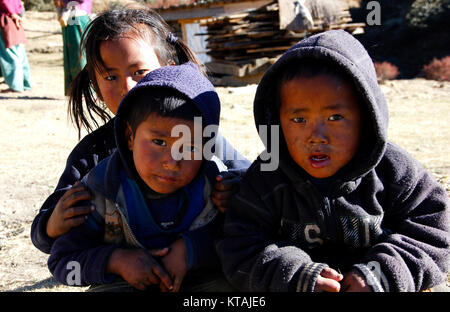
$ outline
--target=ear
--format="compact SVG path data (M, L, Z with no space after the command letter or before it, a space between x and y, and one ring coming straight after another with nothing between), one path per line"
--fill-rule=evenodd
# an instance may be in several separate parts
M130 125L127 122L125 130L125 137L127 141L129 151L133 151L134 141L133 133Z

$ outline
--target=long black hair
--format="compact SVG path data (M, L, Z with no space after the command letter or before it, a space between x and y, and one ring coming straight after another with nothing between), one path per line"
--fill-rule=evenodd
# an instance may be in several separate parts
M170 27L155 10L143 7L137 8L127 8L111 9L103 12L94 19L88 26L82 36L81 52L85 53L87 64L72 82L68 93L69 99L68 114L77 128L79 137L83 126L89 133L99 127L97 116L104 123L109 121L111 117L102 101L101 94L96 79L95 72L103 72L105 66L100 54L100 46L102 42L116 39L126 34L135 36L140 39L147 41L154 49L160 63L163 66L173 63L178 65L190 61L197 65L205 76L204 67L189 47L180 39L174 36Z

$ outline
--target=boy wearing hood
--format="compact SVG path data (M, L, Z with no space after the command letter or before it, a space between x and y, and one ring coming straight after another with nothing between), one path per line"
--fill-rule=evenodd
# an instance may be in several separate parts
M151 289L165 291L193 290L231 290L225 279L221 278L219 262L214 250L214 242L221 217L211 201L211 190L216 174L227 169L218 158L212 155L203 157L203 129L210 128L212 144L219 123L220 103L213 86L194 64L187 63L179 66L167 66L154 70L142 79L123 99L117 113L115 123L115 135L118 148L112 155L98 164L82 181L93 194L93 202L95 209L82 226L73 229L56 240L52 248L48 264L50 270L57 280L65 284L78 286L95 285L91 291L122 291Z
M388 112L386 101L379 86L372 61L363 46L346 31L329 31L308 38L291 47L265 74L258 86L254 102L255 126L282 127L279 136L265 143L267 151L274 152L279 146L279 164L275 170L267 170L268 160L262 155L253 163L242 180L239 192L229 202L225 219L224 236L216 245L225 275L233 286L244 291L331 291L419 291L438 285L446 280L450 260L449 198L444 188L415 160L405 151L387 140Z

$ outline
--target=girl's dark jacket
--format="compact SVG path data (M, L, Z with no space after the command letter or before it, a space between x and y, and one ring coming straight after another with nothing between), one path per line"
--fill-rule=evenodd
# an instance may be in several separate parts
M320 192L291 158L281 138L279 165L275 171L262 171L261 167L270 161L262 161L262 155L253 163L243 178L239 193L232 198L227 210L224 229L225 238L216 245L226 275L233 285L243 291L313 291L317 278L322 270L328 266L343 273L353 269L360 271L374 291L417 291L434 286L446 280L449 267L450 225L449 198L444 188L414 159L403 149L387 141L388 111L384 96L378 84L373 64L365 49L355 38L343 31L329 31L308 38L293 46L266 72L258 86L254 102L254 114L256 126L277 124L279 111L270 105L277 103L276 94L277 78L280 72L294 60L307 57L330 60L340 66L352 79L361 97L369 122L365 125L369 133L353 160L332 178L329 191L324 194ZM264 143L270 152L273 147L270 143Z
M50 253L51 248L54 240L48 236L46 230L47 222L57 203L64 193L73 186L76 181L80 181L84 176L102 160L112 154L116 148L116 142L114 136L114 117L110 121L93 132L87 135L77 144L68 157L65 168L53 193L45 201L33 221L31 229L31 240L36 247L43 252ZM251 163L244 157L219 133L216 137L216 150L221 152L217 155L224 163L228 167L228 171L240 175L246 171Z

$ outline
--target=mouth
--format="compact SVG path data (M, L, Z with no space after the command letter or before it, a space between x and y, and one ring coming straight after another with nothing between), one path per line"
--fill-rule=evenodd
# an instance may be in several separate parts
M315 154L309 157L309 159L310 163L313 168L321 168L329 164L330 160L330 158L328 155L324 154Z
M160 182L167 183L172 183L176 182L176 179L172 177L165 176L159 175L155 175L155 176Z

